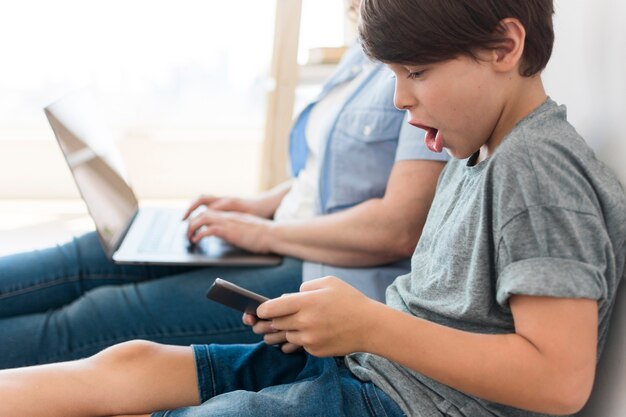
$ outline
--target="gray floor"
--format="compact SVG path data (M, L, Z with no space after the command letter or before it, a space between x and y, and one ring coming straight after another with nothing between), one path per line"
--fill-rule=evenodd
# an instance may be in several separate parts
M44 247L64 242L72 237L94 229L93 224L82 201L78 200L0 200L0 255L2 255Z

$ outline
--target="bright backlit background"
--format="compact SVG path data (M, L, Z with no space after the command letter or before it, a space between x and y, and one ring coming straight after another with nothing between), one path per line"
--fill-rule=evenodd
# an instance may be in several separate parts
M236 1L210 0L119 0L97 1L73 0L22 0L14 2L2 1L0 16L0 140L27 139L49 139L49 129L40 109L72 88L89 85L96 91L113 123L136 134L149 132L158 136L176 135L181 130L203 139L237 135L258 139L264 119L266 78L272 50L275 4L273 0L240 0ZM310 47L343 44L342 2L335 0L305 0L299 58L303 62Z
M94 94L102 108L103 116L121 139L119 145L136 191L142 198L191 198L199 192L249 194L257 191L261 144L264 129L269 67L271 60L276 2L272 0L97 0L30 0L10 1L0 0L0 188L0 198L71 198L78 197L41 108L70 91L87 86ZM344 5L342 0L304 0L298 59L304 65L309 48L344 45ZM322 77L303 81L316 87ZM299 95L311 96L316 90L309 88Z

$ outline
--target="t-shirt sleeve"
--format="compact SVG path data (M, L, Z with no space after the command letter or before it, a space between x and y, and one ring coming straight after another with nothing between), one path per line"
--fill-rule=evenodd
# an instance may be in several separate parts
M424 143L424 131L407 123L409 117L405 117L400 131L395 160L397 161L408 160L423 160L448 161L450 157L447 152L436 153L429 150Z
M497 278L496 287L496 296L498 304L508 309L508 300L511 295L547 296L565 298L587 298L599 300L605 297L607 292L605 273L611 262L611 242L601 219L596 214L584 213L558 207L544 206L533 206L516 215L501 228L496 255Z

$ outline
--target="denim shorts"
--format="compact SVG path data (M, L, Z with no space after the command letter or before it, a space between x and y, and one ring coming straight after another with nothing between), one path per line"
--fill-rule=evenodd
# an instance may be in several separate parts
M404 416L398 405L382 391L371 383L358 380L344 364L343 358L318 358L303 352L284 354L279 348L261 343L254 345L194 345L201 405L153 413L151 417L201 417L232 416L279 417L284 416L357 417L395 417Z

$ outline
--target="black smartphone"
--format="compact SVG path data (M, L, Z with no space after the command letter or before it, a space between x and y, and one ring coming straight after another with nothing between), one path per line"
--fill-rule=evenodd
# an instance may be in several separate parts
M217 277L215 281L208 291L206 296L210 299L218 302L231 308L250 314L256 315L256 311L259 305L270 299L260 295Z

